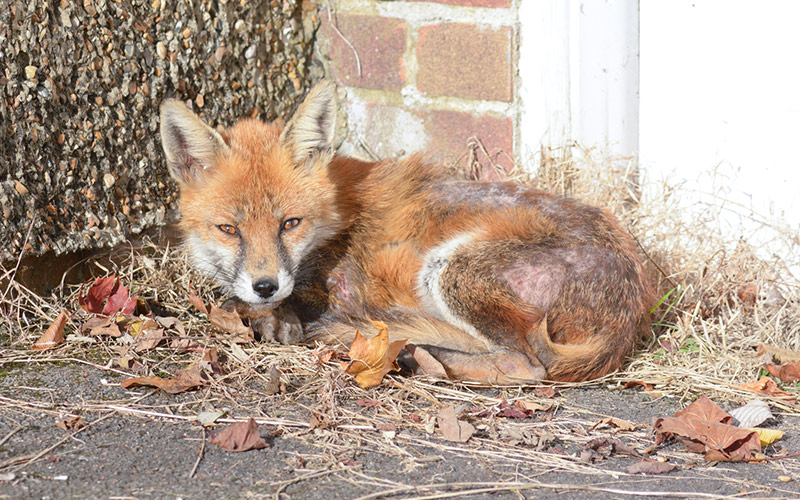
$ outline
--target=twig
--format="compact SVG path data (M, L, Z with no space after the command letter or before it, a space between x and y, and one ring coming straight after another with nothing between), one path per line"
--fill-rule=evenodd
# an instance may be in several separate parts
M198 456L190 473L188 478L192 478L196 472L200 462L204 455L204 450L206 442L206 431L204 426L202 429L202 439L201 446L199 451Z
M20 425L19 426L13 429L1 439L0 440L0 446L1 446L16 433L25 428L23 427L25 426Z

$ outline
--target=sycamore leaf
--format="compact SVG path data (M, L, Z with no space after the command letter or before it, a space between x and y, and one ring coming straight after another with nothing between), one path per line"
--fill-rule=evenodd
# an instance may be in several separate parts
M379 385L386 374L390 371L399 369L396 362L396 357L408 340L399 340L389 344L388 326L381 322L373 322L374 326L379 329L379 333L374 337L367 339L357 330L349 354L350 359L348 363L340 362L346 373L353 375L357 383L363 388Z
M660 474L670 472L678 467L677 465L665 462L651 461L641 461L633 464L626 469L629 474L645 473L643 474Z
M66 311L62 311L48 328L44 334L31 346L31 349L36 350L46 350L54 347L58 344L64 341L64 331L66 323L69 317L69 313Z
M761 344L757 346L757 353L761 356L768 355L772 359L780 363L785 363L800 362L800 351L796 351L774 347L766 344Z
M124 388L143 386L148 386L155 387L170 394L175 394L199 388L208 384L207 381L197 369L177 370L176 372L177 378L165 379L158 377L142 377L123 380L120 385Z
M443 438L449 441L460 442L466 442L475 433L475 429L469 422L457 420L453 406L446 406L441 409L436 417L436 421L442 434Z
M800 381L800 361L797 361L778 366L770 363L766 364L765 368L770 374L784 382L790 383Z
M747 383L737 386L742 389L771 396L792 402L796 400L796 396L789 393L778 388L774 380L764 375L762 378L755 382Z
M239 422L228 425L210 439L210 443L218 446L226 451L235 452L242 452L255 449L261 449L269 446L260 436L258 432L258 427L254 419L250 418L245 422Z

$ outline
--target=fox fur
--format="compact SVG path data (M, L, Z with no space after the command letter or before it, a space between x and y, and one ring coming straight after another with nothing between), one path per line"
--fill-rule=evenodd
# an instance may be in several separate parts
M333 343L350 343L356 329L375 319L387 323L392 340L407 339L440 361L451 378L501 384L525 384L542 380L577 381L595 378L617 370L631 350L654 297L632 238L609 212L512 182L488 183L453 179L441 168L417 157L368 163L333 153L336 101L334 84L325 81L315 86L286 123L244 120L221 132L209 127L180 102L168 99L161 105L161 136L169 170L180 186L181 227L189 253L197 269L215 279L242 306L254 313L254 327L265 335L286 342L317 339Z

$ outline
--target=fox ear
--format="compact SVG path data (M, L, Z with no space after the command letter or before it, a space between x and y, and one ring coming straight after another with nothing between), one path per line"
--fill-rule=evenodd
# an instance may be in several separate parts
M160 132L164 151L171 176L182 185L192 182L198 179L204 170L208 170L214 167L220 156L227 155L228 147L220 134L200 120L194 113L178 100L168 99L161 104L160 111Z
M308 159L316 153L321 153L329 155L333 153L333 140L336 116L336 99L335 86L331 80L323 80L312 88L286 125L281 135L281 145L290 152L293 162L299 165L304 165Z

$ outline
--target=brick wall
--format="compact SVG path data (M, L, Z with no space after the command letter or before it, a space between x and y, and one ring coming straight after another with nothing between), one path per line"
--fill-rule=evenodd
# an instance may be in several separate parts
M449 0L419 1L331 0L322 3L321 28L318 40L318 56L325 64L327 74L337 81L344 99L346 124L342 152L355 156L385 158L426 151L432 158L450 163L468 161L472 137L477 139L496 164L508 169L518 157L519 106L517 96L518 0ZM494 170L486 170L486 177L494 176ZM480 157L484 150L479 147L475 151Z

